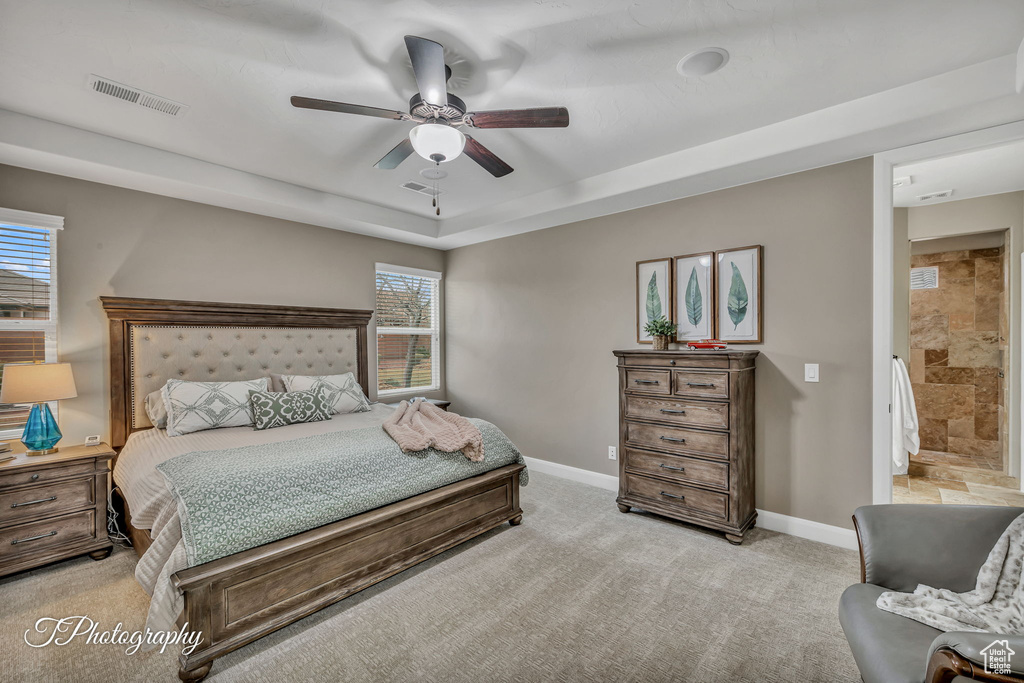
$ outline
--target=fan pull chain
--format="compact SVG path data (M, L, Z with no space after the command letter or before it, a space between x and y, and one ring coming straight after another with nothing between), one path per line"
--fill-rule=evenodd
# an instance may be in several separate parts
M439 197L439 180L440 175L439 162L435 160L435 171L433 199L432 206L436 207L436 215L441 216Z

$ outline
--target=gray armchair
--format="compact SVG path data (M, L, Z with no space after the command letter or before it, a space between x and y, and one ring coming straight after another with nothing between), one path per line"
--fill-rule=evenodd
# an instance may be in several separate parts
M857 508L853 518L861 551L861 583L849 587L840 598L839 617L864 683L942 683L972 680L999 681L1024 681L1024 636L997 636L993 634L962 632L945 633L910 619L877 609L875 602L881 593L888 590L911 592L920 584L962 592L974 590L979 570L999 536L1024 508L954 505L880 505ZM1011 660L1011 676L985 674L983 650L996 639L1007 641L1016 654Z

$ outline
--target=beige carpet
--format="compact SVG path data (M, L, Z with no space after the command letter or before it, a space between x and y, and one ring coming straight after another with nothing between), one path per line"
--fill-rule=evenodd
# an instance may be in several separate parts
M858 579L857 553L757 529L740 548L731 546L720 536L641 513L619 514L611 492L535 473L523 494L524 524L516 529L504 526L216 661L209 682L237 681L434 681L476 683L483 681L805 681L860 681L835 614L841 590ZM79 558L0 580L0 669L4 681L175 681L177 668L172 654L142 653L127 657L119 646L73 644L33 649L23 643L23 634L39 617L88 616L108 629L121 622L132 631L143 626L147 597L133 580L134 554L121 550L102 562Z

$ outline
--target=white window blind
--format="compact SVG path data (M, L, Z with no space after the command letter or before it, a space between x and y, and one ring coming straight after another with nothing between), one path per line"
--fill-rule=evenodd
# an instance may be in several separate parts
M0 209L0 364L27 362L55 362L57 358L56 234L64 220L57 217ZM8 438L20 435L28 415L29 406L0 405L0 438ZM56 411L55 403L50 409Z
M376 317L378 380L378 395L438 389L440 385L439 350L440 327L439 312L440 273L415 269L377 264L376 277Z

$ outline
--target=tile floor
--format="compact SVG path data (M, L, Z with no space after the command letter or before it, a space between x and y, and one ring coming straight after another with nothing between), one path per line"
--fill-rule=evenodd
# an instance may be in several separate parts
M1021 491L1017 480L1002 473L1001 469L980 467L974 464L963 465L971 456L956 456L951 454L923 451L911 460L908 474L893 476L893 503L965 504L1009 506L1024 506L1024 495Z
M951 465L957 467L966 467L984 470L997 471L1002 471L1003 467L1001 458L979 455L970 455L923 450L911 457L911 461L928 464L945 465Z

